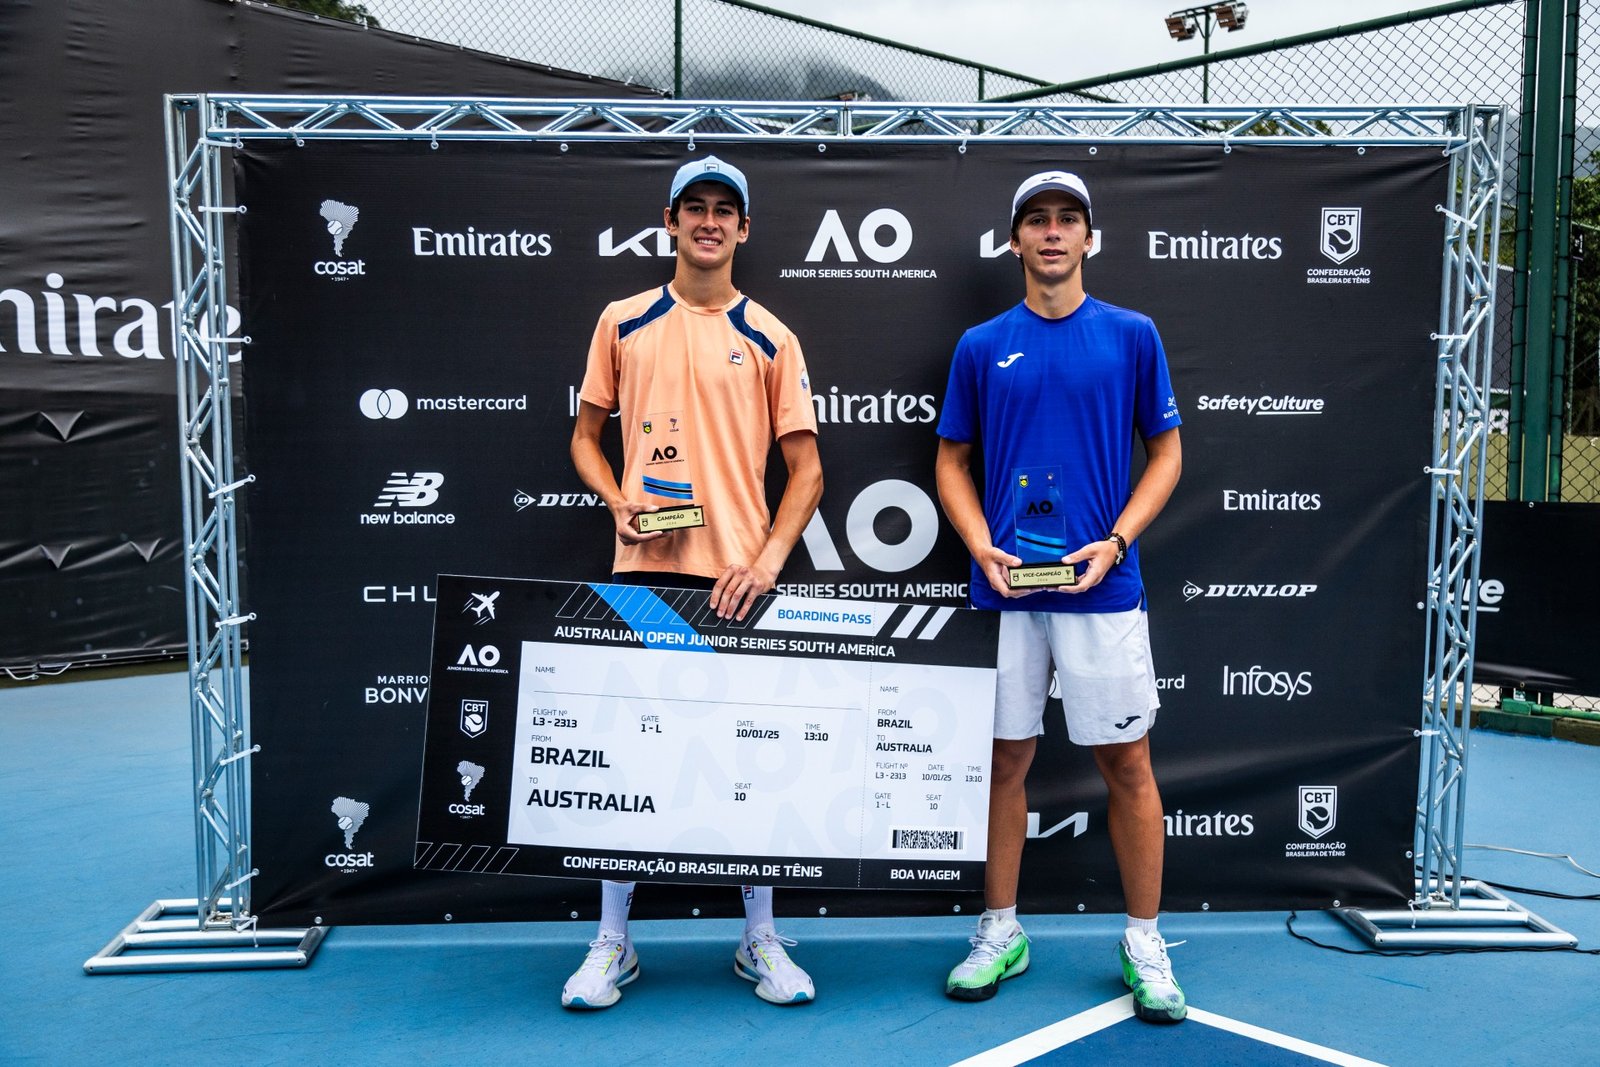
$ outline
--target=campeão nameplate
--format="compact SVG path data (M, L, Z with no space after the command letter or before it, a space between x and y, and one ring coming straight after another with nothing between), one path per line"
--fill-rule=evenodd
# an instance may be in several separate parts
M636 524L640 533L702 527L706 525L703 505L684 505L661 508L654 512L641 512L636 515Z
M416 863L428 870L702 883L979 890L983 879L998 615L953 608L764 595L743 621L717 619L703 590L440 576Z

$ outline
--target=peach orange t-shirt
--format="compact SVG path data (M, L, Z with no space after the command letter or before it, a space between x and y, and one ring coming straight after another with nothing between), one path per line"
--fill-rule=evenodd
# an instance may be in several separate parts
M580 398L603 409L619 411L624 451L622 491L629 500L668 506L694 503L705 507L706 527L684 529L639 545L617 545L615 571L650 571L719 576L730 563L751 564L765 543L771 520L764 489L765 468L774 439L795 431L817 432L804 356L794 335L765 308L741 294L722 307L691 307L667 285L608 305L600 317L590 348Z

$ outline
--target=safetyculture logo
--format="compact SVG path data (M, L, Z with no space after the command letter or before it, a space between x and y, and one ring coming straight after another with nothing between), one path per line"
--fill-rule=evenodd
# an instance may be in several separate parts
M347 874L357 869L373 867L375 858L373 852L357 853L353 851L355 838L363 827L370 813L370 807L367 803L344 796L334 798L329 810L335 818L337 828L343 835L345 852L330 852L325 857L325 866Z
M1285 394L1280 396L1264 395L1250 397L1225 394L1221 396L1199 395L1196 405L1198 411L1238 412L1249 415L1270 416L1281 416L1320 415L1325 411L1326 401L1319 397L1304 397Z
M359 259L345 260L345 246L360 218L359 207L328 198L321 203L319 213L332 240L332 250L337 259L316 261L313 266L314 273L332 280L342 282L365 274L365 262Z

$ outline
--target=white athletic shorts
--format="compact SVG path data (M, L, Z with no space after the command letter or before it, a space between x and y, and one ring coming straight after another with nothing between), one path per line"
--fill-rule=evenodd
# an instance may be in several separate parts
M1079 613L1002 611L999 636L994 737L1017 741L1042 735L1044 705L1048 695L1060 696L1071 742L1087 746L1131 742L1143 736L1153 724L1159 703L1149 641L1147 612L1135 609L1117 613Z

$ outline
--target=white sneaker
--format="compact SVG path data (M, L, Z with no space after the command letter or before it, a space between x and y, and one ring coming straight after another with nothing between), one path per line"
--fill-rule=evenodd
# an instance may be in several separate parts
M639 960L630 940L625 936L602 931L601 937L590 943L590 949L583 963L566 982L561 999L563 1007L575 1009L601 1009L615 1004L621 997L620 988L639 976Z
M1133 992L1136 1016L1147 1022L1172 1023L1182 1021L1187 1015L1186 998L1174 978L1164 939L1160 936L1130 928L1126 930L1118 951L1125 984Z
M981 1001L994 996L1001 981L1017 976L1028 969L1030 958L1030 942L1016 920L1002 920L986 913L980 920L977 934L969 939L972 947L968 957L954 968L947 977L946 994L955 999L967 1001Z
M809 975L789 958L785 947L797 945L795 941L777 934L772 926L765 923L747 932L746 941L735 951L734 972L746 980L757 983L755 993L769 1003L784 1005L807 1003L815 998L814 985Z

